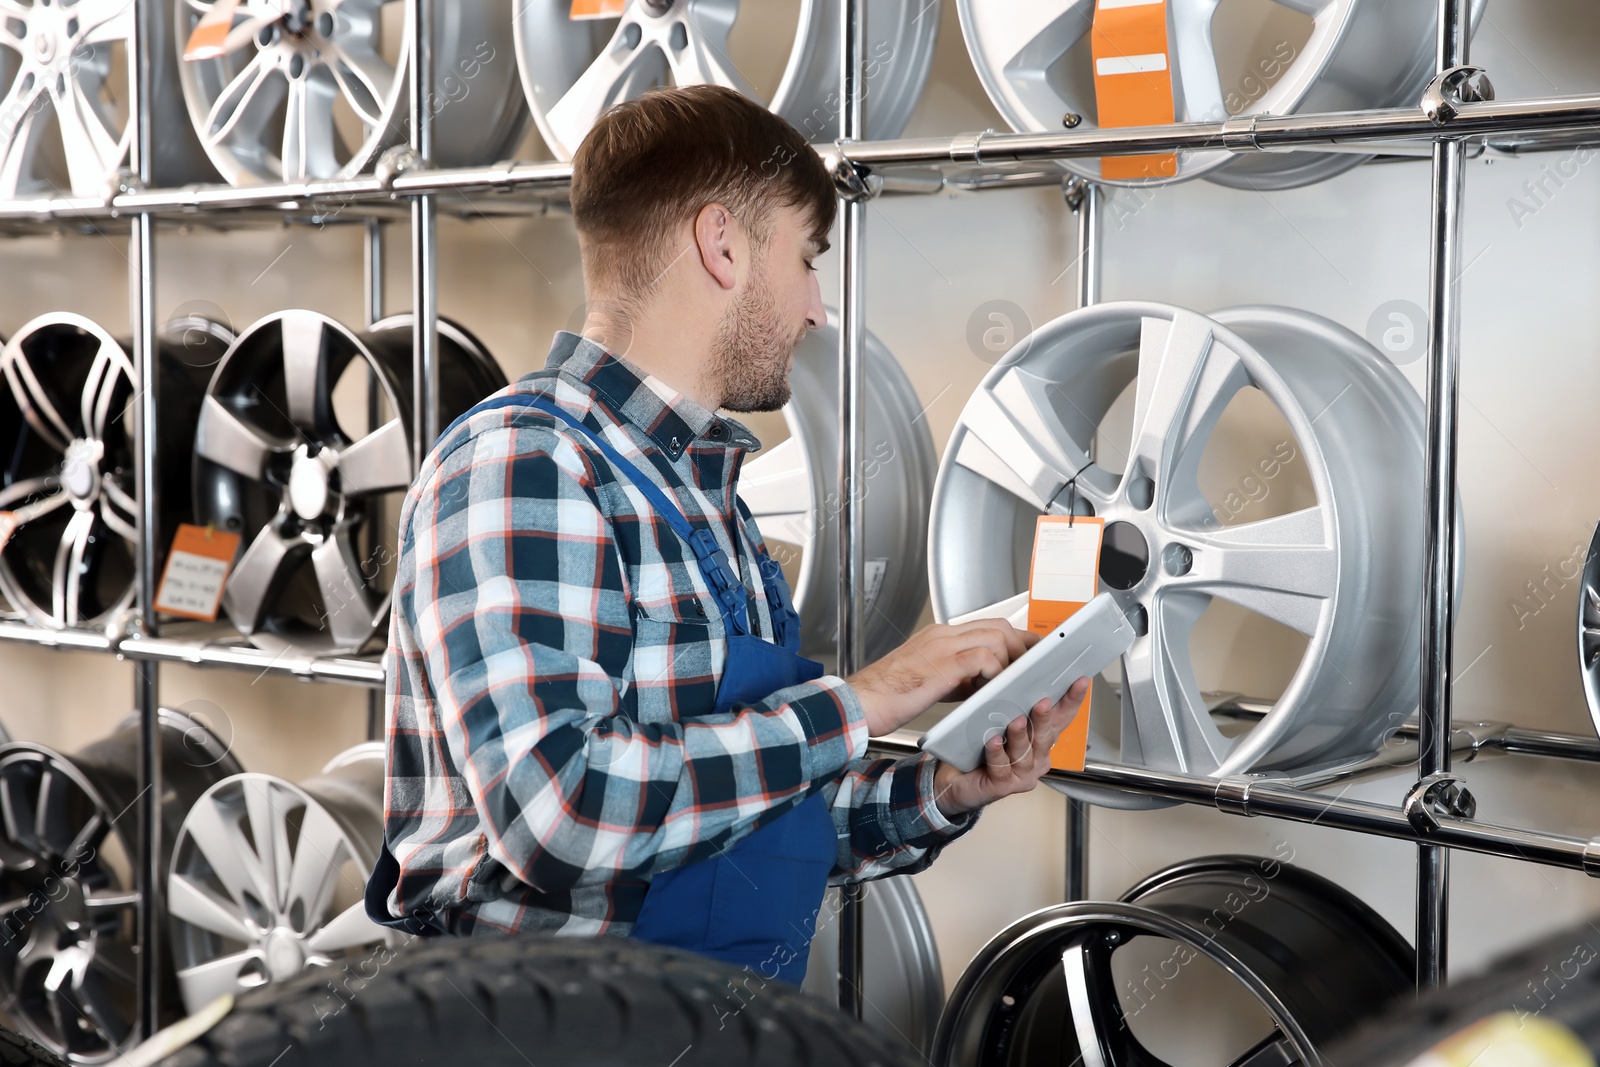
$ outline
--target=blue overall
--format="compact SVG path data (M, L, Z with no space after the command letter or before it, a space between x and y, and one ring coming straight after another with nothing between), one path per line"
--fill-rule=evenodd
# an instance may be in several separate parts
M821 792L813 792L800 803L716 855L654 875L631 934L636 939L680 947L798 985L804 979L809 947L837 850L836 831ZM475 412L510 406L532 407L559 419L589 438L615 469L626 476L689 547L719 607L729 650L711 714L724 714L761 701L781 689L822 675L822 665L799 655L800 622L779 564L757 548L757 561L768 599L776 644L749 633L749 594L709 530L695 529L671 500L632 463L572 414L541 398L499 397L480 404L452 424L450 429ZM424 936L445 932L438 920L421 914L399 919L389 918L386 901L398 881L398 864L385 843L365 892L366 911L377 923Z

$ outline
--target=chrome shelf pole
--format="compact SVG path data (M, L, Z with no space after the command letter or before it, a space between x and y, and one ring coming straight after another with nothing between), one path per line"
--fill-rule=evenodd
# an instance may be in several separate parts
M1429 332L1426 394L1427 422L1425 485L1427 500L1426 553L1419 718L1419 779L1448 772L1451 764L1450 730L1455 556L1457 425L1460 331L1459 275L1465 147L1459 139L1443 138L1433 145ZM1437 987L1446 982L1448 955L1448 853L1437 844L1425 843L1418 847L1416 929L1418 989ZM1438 0L1437 66L1440 73L1467 63L1467 0Z
M412 199L412 222L415 404L413 458L414 468L418 470L440 431L437 406L439 359L437 323L438 316L437 203L433 193L424 193ZM433 154L433 62L432 35L435 0L410 0L416 36L410 55L410 146L415 154L414 170L430 170Z
M143 633L152 636L159 634L155 606L159 539L169 533L160 529L156 422L159 367L156 346L154 218L142 211L131 218L130 253L130 321L138 390L134 410L135 472L139 541L136 571L138 618ZM161 752L158 741L159 669L156 663L136 662L134 668L140 729L138 749L141 790L137 799L137 856L134 880L137 891L135 985L137 1033L146 1037L160 1028L160 919L162 889L160 803L164 791ZM154 79L149 60L163 6L156 0L136 0L133 56L129 57L131 136L130 153L131 185L140 190L151 182L154 148L152 123Z
M865 436L864 389L864 245L865 197L849 196L840 201L840 390L839 394L840 460L840 538L838 616L838 674L847 676L864 665L865 587L863 500L860 485ZM866 0L836 0L841 4L840 141L855 141L864 134L862 80L864 73L867 8ZM867 883L851 885L843 895L839 934L839 1007L854 1018L863 1018L864 906Z
M364 255L365 322L369 329L385 316L384 224L376 218L367 218L365 222L363 249ZM384 692L381 687L367 693L367 737L372 740L384 740L386 721ZM375 371L369 369L367 384L367 425L369 433L377 430L381 420L381 388ZM380 516L368 516L368 551L374 549L378 543Z
M1102 234L1100 220L1101 189L1096 183L1078 180L1066 185L1068 201L1076 217L1077 271L1077 308L1093 306L1101 300ZM1068 797L1065 887L1065 900L1072 901L1088 899L1090 810L1088 803L1074 797Z

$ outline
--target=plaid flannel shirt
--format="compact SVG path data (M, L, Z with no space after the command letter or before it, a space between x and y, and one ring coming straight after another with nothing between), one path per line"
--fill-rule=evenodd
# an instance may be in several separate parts
M713 855L821 789L840 835L834 883L921 869L977 816L946 820L933 800L934 759L866 760L867 730L857 695L837 676L789 687L731 714L711 715L728 648L716 605L687 546L583 436L543 412L511 406L475 414L437 442L403 503L388 652L386 839L402 871L387 906L393 916L430 910L458 934L539 930L576 934L627 934L654 874ZM495 395L543 396L578 416L655 482L694 524L710 528L750 589L752 632L771 640L771 618L752 548L761 538L753 522L736 517L735 484L742 457L760 444L744 426L709 411L575 333L557 333L545 373L526 376Z

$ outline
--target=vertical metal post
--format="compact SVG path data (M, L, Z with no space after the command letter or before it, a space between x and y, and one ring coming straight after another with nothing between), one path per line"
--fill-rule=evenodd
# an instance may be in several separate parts
M1077 306L1082 309L1100 301L1102 248L1100 225L1100 189L1096 184L1076 179L1063 187L1067 200L1077 218ZM1068 798L1065 887L1065 899L1070 902L1088 898L1088 843L1090 812L1087 802L1074 798Z
M413 463L418 469L441 430L438 421L438 358L437 214L435 197L421 194L412 199L414 355ZM407 0L415 29L410 56L410 147L415 151L419 168L431 166L433 153L433 70L432 41L434 0Z
M864 665L864 536L861 476L864 447L864 337L863 230L866 201L848 197L840 204L840 406L839 529L838 672L845 676ZM841 30L840 135L842 141L859 140L863 133L863 97L861 92L866 34L866 0L837 0L842 6ZM866 883L860 883L845 894L840 918L839 975L839 1008L858 1019L863 1017L864 911Z
M131 218L130 261L130 318L138 391L133 414L134 456L139 539L137 575L139 621L148 636L158 633L155 606L159 539L167 534L159 528L155 399L159 387L155 315L155 260L152 216L143 212ZM136 702L140 718L139 771L142 787L137 800L137 850L135 880L138 893L135 983L138 1035L147 1037L160 1027L160 898L162 886L160 803L163 790L158 728L159 677L155 662L136 664ZM163 13L157 0L139 0L135 9L134 50L129 59L131 138L129 163L135 183L142 187L151 184L153 164L152 106L154 76L149 59Z
M1426 476L1426 566L1419 717L1420 741L1419 774L1424 777L1449 770L1455 555L1457 418L1460 328L1459 269L1465 150L1460 140L1447 138L1436 141L1433 149L1429 331L1428 340ZM1417 985L1422 989L1443 985L1447 972L1448 922L1448 853L1437 845L1419 845L1417 897ZM1467 61L1467 0L1438 0L1438 33L1437 66L1441 72Z
M368 329L384 317L385 295L383 224L377 218L368 218L365 223L364 257L365 319ZM383 689L370 689L368 693L368 736L372 741L385 739L386 713ZM369 369L367 384L367 423L369 433L376 430L382 418L381 403L381 388L375 372ZM378 538L377 526L383 519L374 514L368 520L367 552L375 550Z

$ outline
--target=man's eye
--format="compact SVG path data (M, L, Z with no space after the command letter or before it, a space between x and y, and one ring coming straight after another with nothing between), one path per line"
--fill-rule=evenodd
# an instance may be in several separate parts
M808 260L805 263L806 268L811 271L815 271L814 261Z

